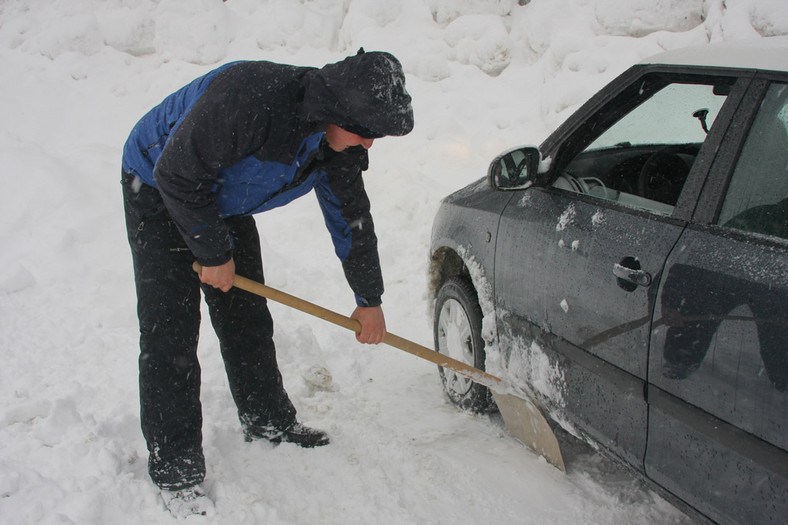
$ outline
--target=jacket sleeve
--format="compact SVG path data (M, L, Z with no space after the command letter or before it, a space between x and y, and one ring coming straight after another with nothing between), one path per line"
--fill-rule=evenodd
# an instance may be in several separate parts
M154 176L165 205L197 261L206 266L216 266L229 261L232 256L232 239L222 218L216 200L216 190L221 181L218 177L220 169L232 165L255 150L255 144L263 140L262 135L268 128L265 115L252 111L239 82L226 82L219 76L208 87L173 131L154 169Z
M346 279L355 295L357 306L379 306L382 302L381 298L384 289L374 225L370 211L370 203L363 184L362 173L367 167L367 152L362 148L352 148L340 156L345 162L326 166L327 176L315 186L315 191L337 254L341 261Z

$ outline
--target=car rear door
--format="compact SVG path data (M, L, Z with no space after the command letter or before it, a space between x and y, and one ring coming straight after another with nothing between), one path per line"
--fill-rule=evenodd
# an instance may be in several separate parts
M788 514L788 324L788 78L764 74L752 84L719 151L694 218L669 257L657 298L649 364L649 436L645 465L647 474L718 522L783 522Z
M641 469L646 446L648 408L644 394L647 379L649 334L657 288L665 261L682 233L692 209L698 180L703 180L716 138L724 131L731 109L721 112L735 79L721 79L650 70L634 78L588 111L551 153L553 185L525 190L504 209L499 229L496 257L496 304L501 345L510 348L509 370L523 370L528 382L536 387L580 429ZM638 182L649 159L669 148L672 158L684 155L687 162L671 188L659 195ZM694 112L702 108L711 110L704 125L712 127L708 137ZM546 357L551 364L539 367Z

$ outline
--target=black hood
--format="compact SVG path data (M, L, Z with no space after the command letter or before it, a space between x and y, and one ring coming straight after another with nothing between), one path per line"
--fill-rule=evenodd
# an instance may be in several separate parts
M325 124L333 124L371 138L389 135L399 136L407 134L412 130L414 122L411 98L405 88L405 77L400 63L393 55L383 52L364 53L362 49L359 54L309 72L306 76L306 90L303 105L303 117L310 121Z

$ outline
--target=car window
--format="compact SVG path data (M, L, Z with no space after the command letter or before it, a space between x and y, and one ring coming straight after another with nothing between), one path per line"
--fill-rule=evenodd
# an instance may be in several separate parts
M729 90L712 83L695 84L683 82L664 82L659 89L650 88L654 93L597 134L587 146L572 160L554 183L554 187L575 192L664 215L672 213L696 156L711 129ZM591 119L606 122L606 114L617 110L622 101L615 100L612 107L607 107ZM645 98L646 80L637 96Z
M588 146L587 150L598 150L624 144L631 146L659 144L703 143L706 134L700 117L705 116L706 127L710 128L724 101L724 97L713 94L714 87L709 85L669 84L645 102L626 115Z
M776 83L770 87L762 103L737 162L717 223L725 227L788 239L788 84Z

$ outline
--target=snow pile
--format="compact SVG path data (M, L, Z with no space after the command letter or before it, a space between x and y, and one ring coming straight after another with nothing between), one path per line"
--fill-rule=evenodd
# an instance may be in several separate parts
M719 40L788 34L785 0L400 0L47 0L6 0L0 3L0 81L2 184L0 206L0 347L5 358L0 373L0 522L7 524L171 523L147 477L145 445L138 427L135 300L118 183L121 147L131 127L146 110L182 84L224 62L237 59L259 59L318 66L354 53L358 47L390 50L403 61L414 102L417 128L408 137L377 140L366 179L377 225L387 289L384 306L391 331L432 346L426 271L431 220L442 197L482 176L491 157L514 144L538 143L596 90L634 62L662 50ZM205 447L208 464L207 492L216 500L216 515L190 521L212 523L569 523L680 522L682 515L654 494L591 457L576 462L565 477L506 437L501 427L488 419L458 413L444 401L435 367L391 349L359 346L350 334L280 307L273 307L282 372L303 422L329 430L334 443L321 451L243 443L215 339L207 322L201 340ZM309 197L258 218L269 284L346 314L354 306L314 200Z

